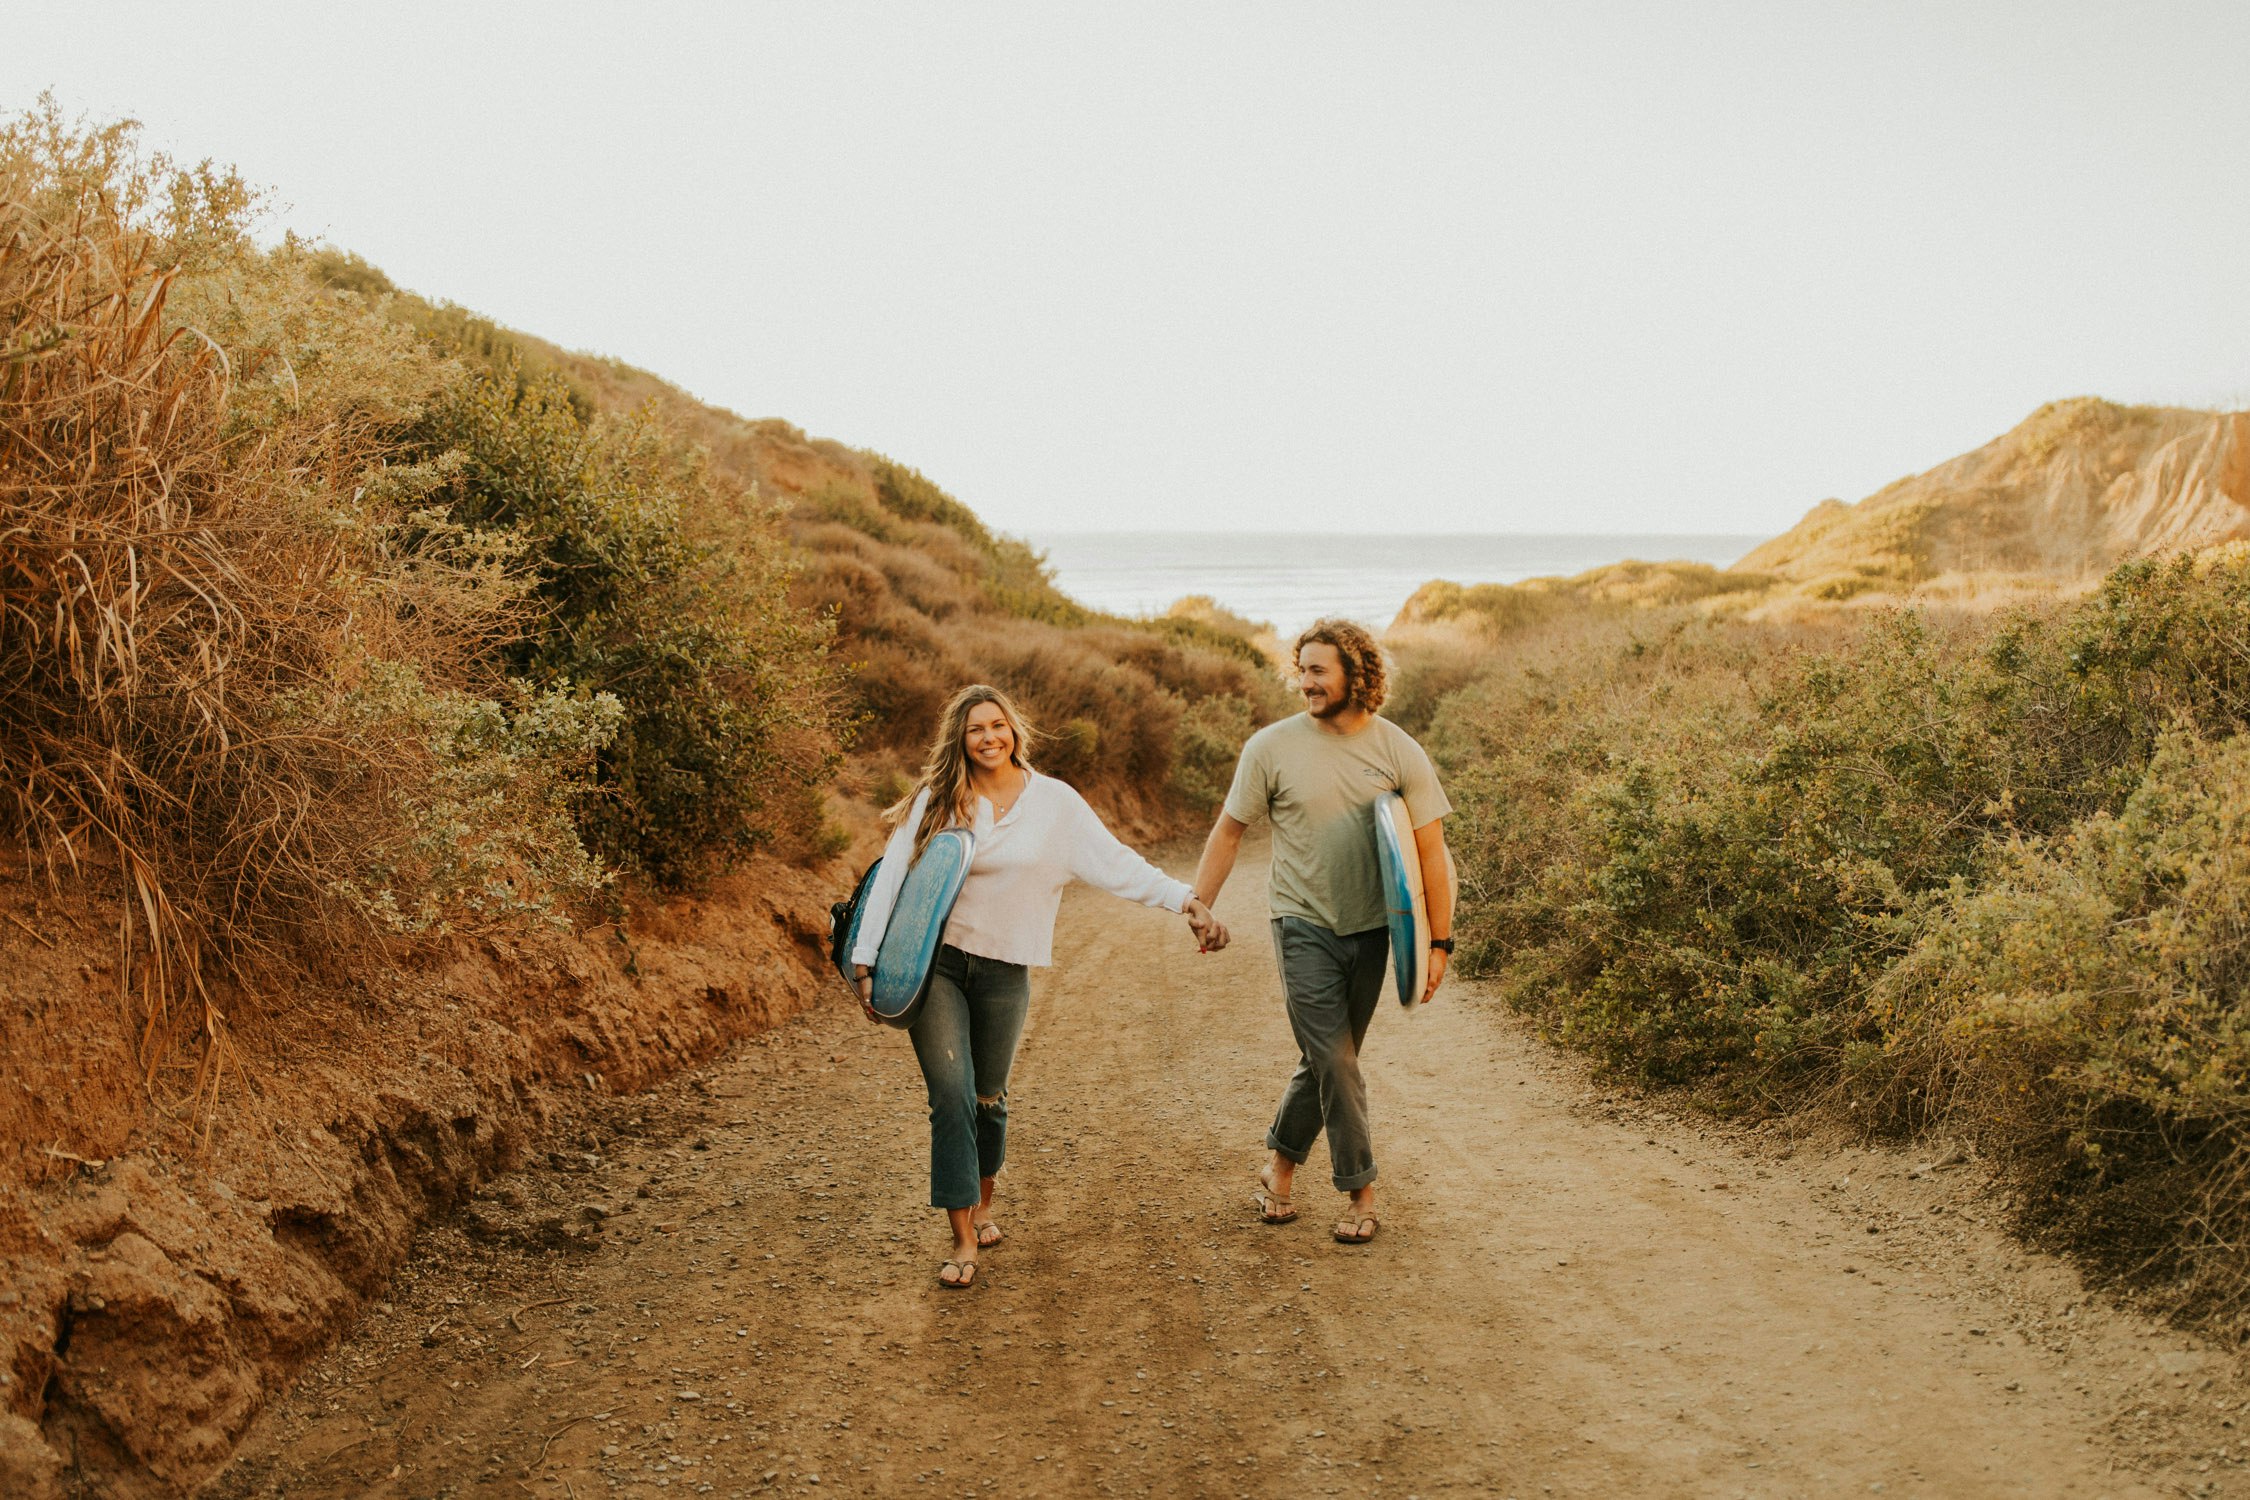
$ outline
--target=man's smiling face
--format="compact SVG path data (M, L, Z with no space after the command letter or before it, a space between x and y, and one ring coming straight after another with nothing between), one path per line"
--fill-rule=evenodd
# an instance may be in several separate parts
M1351 702L1348 677L1338 648L1324 642L1307 642L1298 650L1299 687L1311 716L1317 719L1328 719L1346 710Z

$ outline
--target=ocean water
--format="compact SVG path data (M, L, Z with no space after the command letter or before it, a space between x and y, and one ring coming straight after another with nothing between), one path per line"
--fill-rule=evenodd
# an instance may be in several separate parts
M1324 615L1342 615L1385 629L1417 587L1439 577L1459 583L1511 583L1542 576L1569 575L1619 560L1688 560L1728 566L1766 538L1757 536L1693 534L1422 535L1212 532L1033 533L1026 540L1045 553L1059 587L1091 607L1128 615L1158 614L1182 597L1206 594L1231 611L1289 634Z

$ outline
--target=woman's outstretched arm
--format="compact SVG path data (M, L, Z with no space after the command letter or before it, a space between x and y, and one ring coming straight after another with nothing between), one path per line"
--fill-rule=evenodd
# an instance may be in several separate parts
M1162 871L1111 833L1090 806L1072 792L1077 804L1065 834L1069 841L1067 867L1075 878L1126 900L1179 912L1192 894L1187 885Z
M1071 871L1074 877L1125 899L1186 914L1200 949L1213 952L1226 946L1230 937L1188 885L1169 876L1113 835L1081 797L1071 831Z

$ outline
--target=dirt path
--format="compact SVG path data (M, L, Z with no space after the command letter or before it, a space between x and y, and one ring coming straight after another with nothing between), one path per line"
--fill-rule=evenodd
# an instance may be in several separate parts
M1246 1191L1290 1050L1262 920L1263 864L1246 859L1221 910L1239 939L1226 955L1196 956L1174 918L1073 891L1017 1066L1000 1215L1009 1235L967 1295L932 1285L946 1238L927 1208L921 1083L909 1047L838 1001L667 1092L604 1105L571 1148L501 1184L462 1225L439 1230L360 1332L269 1412L216 1492L228 1496L594 1495L639 1488L683 1493L1784 1496L2129 1496L2237 1492L2232 1363L2083 1296L2068 1271L1999 1238L1974 1165L1914 1174L1915 1158L1756 1134L1727 1139L1600 1093L1467 987L1417 1017L1380 1014L1367 1049L1387 1222L1371 1247L1331 1244L1324 1154L1299 1181L1307 1215L1283 1229L1257 1224Z

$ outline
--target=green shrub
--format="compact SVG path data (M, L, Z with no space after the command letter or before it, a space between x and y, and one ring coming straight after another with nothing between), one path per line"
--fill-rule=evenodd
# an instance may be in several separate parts
M871 457L877 499L894 515L912 521L927 521L956 531L987 553L997 550L998 542L975 513L916 470L876 455Z
M416 726L430 755L425 773L410 785L390 785L383 794L394 804L400 835L372 851L360 868L338 880L331 891L393 932L416 935L479 931L527 917L555 927L568 925L571 903L605 884L608 874L584 851L574 821L589 792L585 778L618 727L623 711L615 698L512 685L504 703L429 689L409 666L380 663L346 701L347 714L313 723L352 734L402 722Z
M2138 776L2163 722L2181 714L2213 733L2242 723L2250 682L2244 663L2245 570L2226 560L2128 565L2092 599L2061 617L2019 613L1996 626L1937 629L1917 614L1881 614L1844 646L1768 669L1748 719L1736 704L1709 718L1658 697L1645 706L1646 731L1630 749L1611 745L1602 763L1520 787L1469 777L1470 866L1508 877L1511 896L1466 923L1478 953L1544 985L1555 1029L1628 1069L1675 1082L1722 1074L1763 1088L1792 1073L1821 1074L1848 1045L1873 1038L1858 1000L1913 933L1917 901L1978 869L1994 839L2054 830L2116 801ZM1519 807L1525 790L1564 799L1584 831L1545 865L1482 846L1478 801L1500 797Z
M1243 745L1258 726L1257 711L1249 699L1238 694L1222 693L1205 697L1182 707L1175 734L1171 788L1191 811L1208 815L1225 799Z
M510 532L523 539L541 617L500 651L509 672L539 688L613 694L621 707L619 726L597 759L598 795L581 808L581 825L597 850L664 883L691 881L729 854L781 841L800 846L818 838L818 800L801 794L830 773L839 718L825 653L830 627L790 603L791 562L770 522L741 525L725 550L689 537L682 512L716 510L711 477L695 455L682 452L652 417L582 419L562 386L472 375L444 392L421 431L425 452L456 455L447 493L453 518L466 526Z
M1383 714L1419 739L1428 735L1441 703L1476 683L1492 670L1493 644L1461 629L1417 629L1413 649L1391 648L1395 661Z
M425 344L489 376L506 380L522 390L534 385L561 385L574 411L584 419L598 409L594 394L560 365L539 342L449 302L434 302L397 287L385 273L358 255L330 246L299 247L293 240L288 247L302 255L311 282L328 289L350 294L360 305L420 337Z
M2111 572L2091 598L2072 612L2060 634L2058 649L2076 686L2066 732L2083 745L2077 752L2098 784L2089 790L2107 800L2128 791L2161 735L2182 719L2206 734L2225 734L2250 720L2250 547L2235 544L2197 556L2131 560Z
M1868 1126L1973 1130L2020 1171L2031 1221L2121 1270L2174 1269L2205 1312L2244 1308L2241 1236L2250 1226L2240 1126L2250 886L2250 548L2122 565L2087 599L1946 624L1899 612L1831 626L1826 639L1767 626L1649 615L1645 629L1596 615L1511 636L1493 671L1440 699L1429 732L1460 809L1451 832L1465 881L1463 965L1495 977L1505 998L1618 1073L1693 1087L1722 1108L1837 1101Z
M2250 1160L2250 816L2250 737L2208 742L2184 727L2166 736L2122 811L2097 813L2056 838L2009 847L1981 880L1956 882L1935 906L1912 948L1873 985L1869 1011L1882 1030L1881 1046L1855 1059L1854 1083L1872 1104L1911 1123L1945 1122L1972 1131L2033 1169L2032 1217L2123 1271L2152 1263L2190 1273L2186 1291L2204 1311L2240 1312L2250 1291L2250 1269L2235 1249L2250 1231L2250 1200L2240 1190Z

